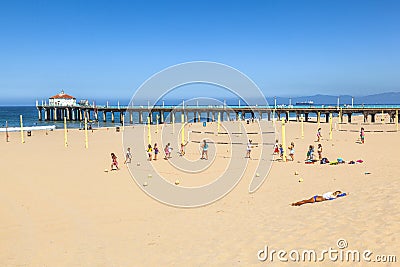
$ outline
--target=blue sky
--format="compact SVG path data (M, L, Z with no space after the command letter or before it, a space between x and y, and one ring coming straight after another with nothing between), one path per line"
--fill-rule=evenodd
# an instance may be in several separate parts
M0 104L30 103L36 98L47 98L63 89L78 98L99 99L129 99L142 82L155 73L169 66L187 61L202 60L221 62L238 69L254 80L267 96L292 96L322 94L342 94L361 95L400 90L400 1L353 1L349 0L321 1L167 1L0 1L0 87L1 93Z

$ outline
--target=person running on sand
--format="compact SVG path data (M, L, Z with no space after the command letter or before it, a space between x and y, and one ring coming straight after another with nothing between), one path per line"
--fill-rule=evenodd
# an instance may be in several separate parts
M284 152L282 144L279 144L279 151L280 157L283 161L283 156Z
M209 147L206 141L207 140L203 140L202 151L201 159L209 160L208 159L208 147Z
M245 158L249 158L250 160L251 156L251 151L253 147L252 141L250 138L248 144L247 142L246 154Z
M274 150L273 154L275 155L279 154L279 146L278 141L277 139L274 146Z
M294 161L294 156L295 152L294 147L294 142L291 142L291 146L288 147L289 153L289 155L292 161Z
M171 147L170 143L167 144L168 148L168 158L171 158L173 148Z
M318 148L317 149L319 160L322 160L322 145L320 144L318 144Z
M157 157L159 153L159 150L156 142L154 145L154 160L157 160Z
M126 154L126 158L124 162L124 164L131 163L132 156L130 148L128 146Z
M360 136L362 144L364 144L365 138L365 132L363 126L360 131Z
M151 161L152 161L152 152L153 150L151 144L149 144L147 150L148 156L148 160Z
M188 143L188 141L184 144L185 143L181 143L180 152L180 156L184 156L185 154L185 147Z
M321 128L318 128L317 133L317 142L321 142L320 141L322 137L321 130Z
M111 167L111 171L115 170L114 167L115 166L117 171L118 170L119 170L117 159L116 155L113 153L111 153L112 162Z
M167 160L168 160L169 156L169 149L167 144L164 149L165 156L164 159Z
M291 206L300 206L304 204L310 203L321 202L329 200L333 200L339 197L342 197L348 195L348 193L345 193L341 191L336 191L334 192L330 192L324 193L321 197L320 195L316 195L312 197L309 199L302 200L291 204Z

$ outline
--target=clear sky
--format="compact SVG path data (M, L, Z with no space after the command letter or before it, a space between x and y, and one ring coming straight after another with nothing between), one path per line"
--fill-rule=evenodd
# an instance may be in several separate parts
M233 66L246 74L255 81L267 96L292 96L320 94L344 94L361 95L400 90L400 1L368 0L357 1L345 0L325 1L321 0L267 1L92 1L10 1L0 0L0 104L29 102L37 98L47 98L63 89L78 98L103 99L129 99L137 87L153 74L171 65L194 60L216 61Z

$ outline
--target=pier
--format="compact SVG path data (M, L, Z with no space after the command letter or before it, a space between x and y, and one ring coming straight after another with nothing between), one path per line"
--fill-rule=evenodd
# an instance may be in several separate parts
M266 119L271 120L276 119L281 120L283 117L287 121L294 117L297 122L302 119L306 122L310 121L311 116L316 117L319 122L329 122L329 115L340 117L340 122L345 123L351 123L352 116L356 114L364 116L364 122L375 123L377 114L385 114L389 115L391 123L395 122L396 118L399 120L398 113L400 109L400 105L370 105L338 106L241 106L229 106L225 105L215 106L168 106L164 105L156 106L114 106L82 105L66 106L39 104L36 101L36 107L38 111L38 119L48 121L63 121L65 116L67 121L83 121L85 117L90 121L107 121L107 114L111 114L111 122L116 123L129 122L130 124L137 123L147 123L147 116L150 120L150 123L155 124L157 119L159 123L171 122L171 118L170 114L183 113L187 122L188 114L193 115L193 122L199 122L201 118L207 121L215 121L219 113L222 120L234 118L234 120L244 120L247 114L252 118ZM136 112L137 116L133 116ZM133 118L137 118L135 122Z

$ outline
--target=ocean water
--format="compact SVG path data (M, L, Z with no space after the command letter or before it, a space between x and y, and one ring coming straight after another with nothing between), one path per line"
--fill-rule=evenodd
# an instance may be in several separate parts
M30 126L50 126L54 125L59 129L64 128L63 121L39 121L38 116L38 112L35 106L0 106L0 128L4 128L6 126L6 122L8 123L8 127L20 127L20 114L23 118L23 125L27 127ZM102 121L102 112L99 115L99 122L95 121L91 122L92 127L111 127L120 126L119 117L118 113L115 114L115 121L113 124L111 121L111 113L107 113L106 123ZM70 128L83 128L83 122L77 121L67 121L67 126ZM181 113L177 112L175 116L175 122L180 124L181 118ZM139 120L137 113L133 113L133 120L136 125ZM201 117L201 122L207 121L207 114L202 112ZM188 117L189 122L194 120L194 116L193 112L189 112ZM165 116L164 121L169 122L170 120L168 112L165 112ZM127 115L125 118L125 125L129 125L129 119ZM231 120L235 120L235 116L232 112L229 119ZM143 112L143 120L145 121L146 116L148 116L147 112ZM251 118L251 114L247 113L245 118L247 119ZM226 114L220 119L224 120L228 120ZM153 114L153 122L156 121L156 114ZM216 116L214 119L217 120Z
M9 127L16 127L20 126L20 114L23 118L23 125L28 127L29 126L50 126L54 125L58 128L64 128L63 121L39 121L38 116L38 112L35 106L0 106L0 128L5 127L7 121ZM92 127L110 127L122 125L119 122L119 118L120 117L116 116L115 124L111 122L111 114L107 114L107 122L105 123L101 121L99 122L92 122ZM83 123L78 121L68 121L67 124L69 128L83 128Z
M20 114L23 118L23 125L28 127L29 126L50 126L54 125L59 129L64 128L63 121L39 121L38 116L38 112L35 106L0 106L0 128L6 127L6 122L8 123L8 127L20 127ZM92 122L92 127L111 127L120 126L119 117L118 113L115 114L115 123L111 123L111 113L107 113L106 123L102 121L102 113L100 113L99 116L100 121L96 122ZM68 128L83 128L83 123L78 121L67 121ZM175 122L180 124L181 118L181 113L177 112L175 116ZM137 124L139 120L137 113L133 113L133 121ZM201 122L207 121L206 113L201 113ZM191 121L194 119L194 114L190 111L188 115L188 120ZM165 121L169 122L169 113L165 112ZM129 119L127 115L125 118L125 125L129 125ZM233 112L230 116L230 121L235 119ZM143 119L145 120L146 116L148 115L147 112L143 112ZM156 121L156 114L153 114L153 121ZM251 114L246 114L246 118L250 118ZM222 119L227 120L226 114Z

